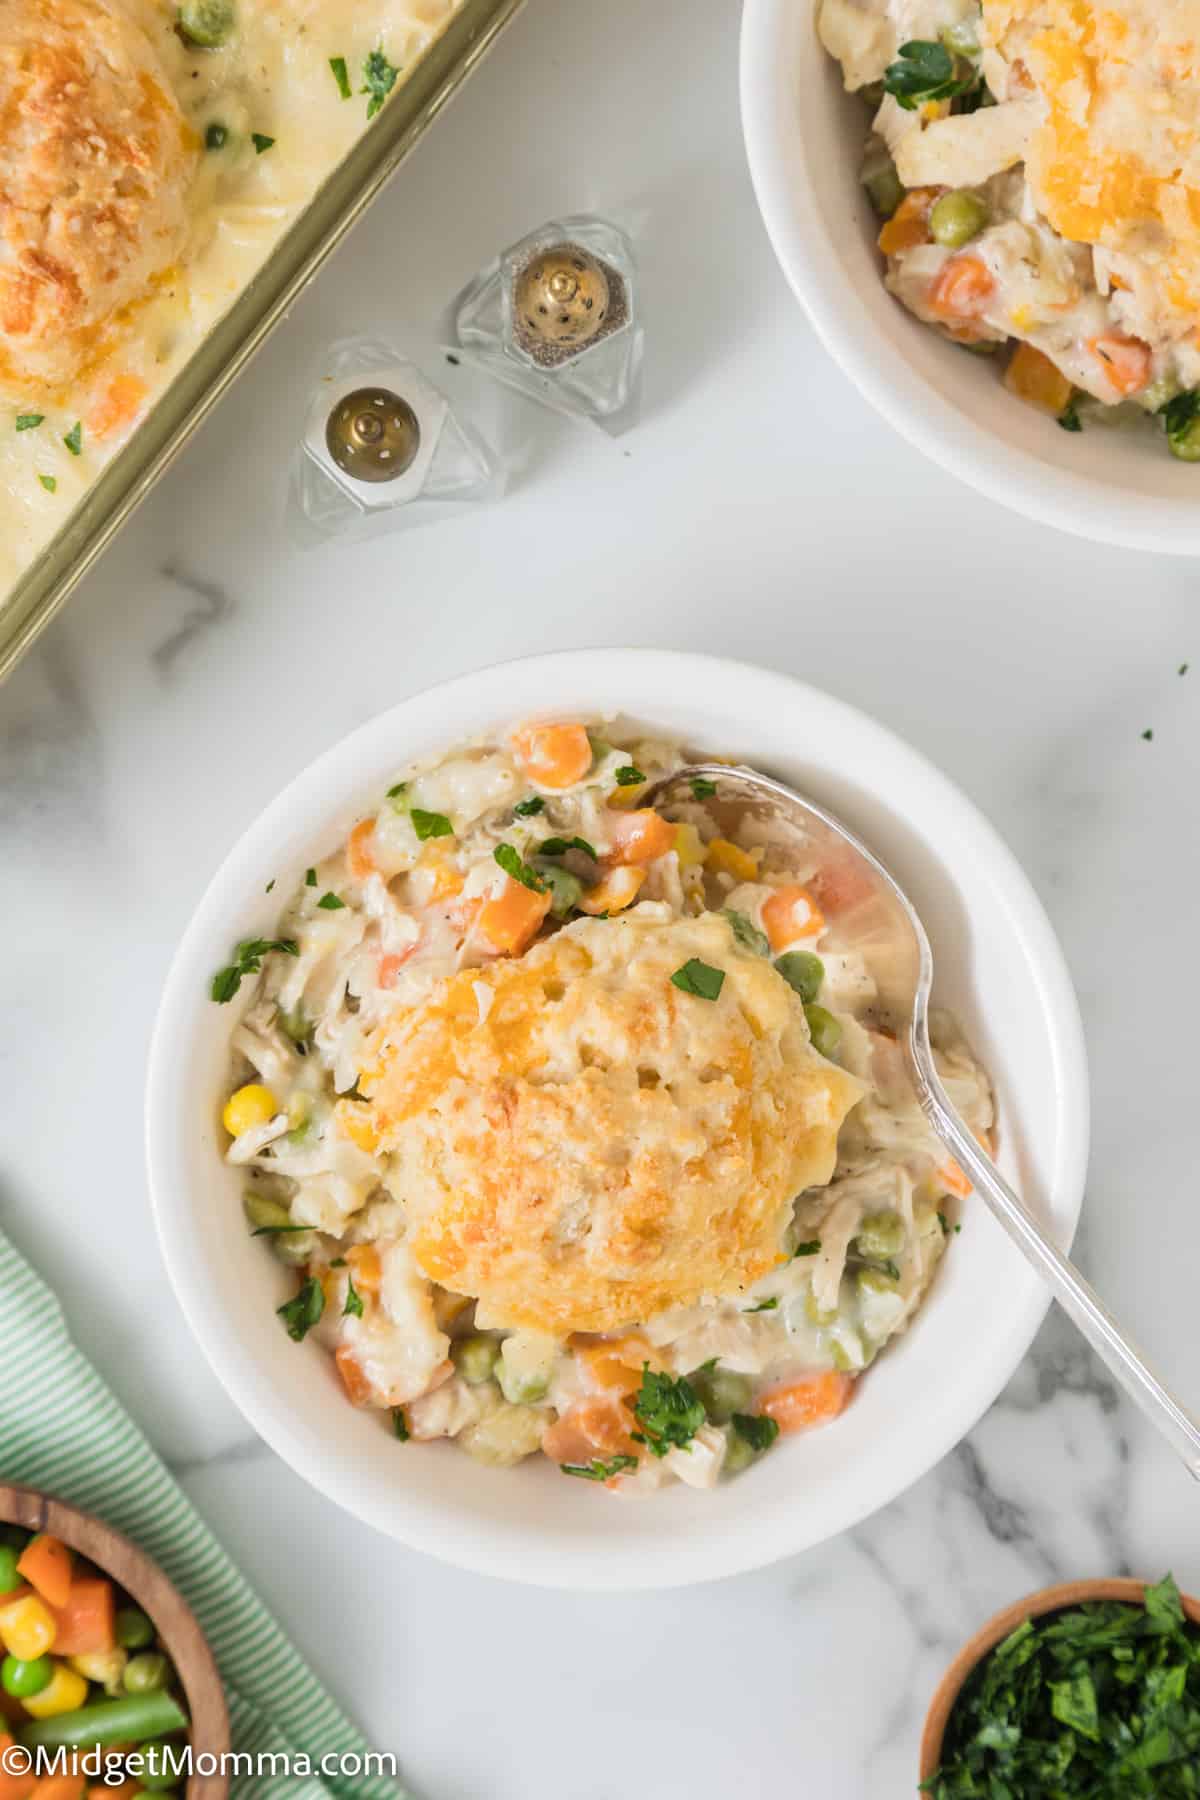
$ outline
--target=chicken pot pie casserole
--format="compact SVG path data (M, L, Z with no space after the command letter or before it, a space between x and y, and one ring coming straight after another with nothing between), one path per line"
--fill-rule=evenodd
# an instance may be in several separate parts
M297 1276L279 1317L294 1341L312 1336L330 1351L350 1403L377 1411L401 1440L453 1439L476 1460L506 1467L540 1451L568 1474L641 1495L673 1480L708 1488L789 1434L836 1418L875 1355L908 1324L930 1286L967 1181L926 1127L863 956L852 946L856 883L843 867L796 866L750 822L723 836L714 818L716 783L697 778L670 817L642 801L649 785L685 765L681 750L618 724L532 723L404 771L334 853L305 871L271 938L244 941L212 982L212 999L227 1004L253 978L254 994L235 1028L223 1123L226 1161L243 1174L246 1223ZM935 1030L939 1070L963 1118L986 1140L994 1119L988 1079L945 1017Z
M0 0L0 592L32 560L353 143L453 15L460 0Z
M1159 416L1171 453L1185 461L1200 461L1200 0L945 0L818 0L818 24L824 46L841 63L846 87L864 96L874 114L861 176L883 224L878 236L889 290L916 316L972 351L1005 354L1004 380L1013 393L1070 429L1138 411Z

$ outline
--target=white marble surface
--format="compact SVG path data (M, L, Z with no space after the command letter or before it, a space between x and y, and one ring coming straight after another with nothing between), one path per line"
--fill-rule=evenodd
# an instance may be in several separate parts
M148 1217L140 1146L142 1070L152 1013L171 949L201 885L242 826L303 761L406 691L489 660L575 644L658 644L731 653L794 671L879 715L949 770L1006 835L1029 870L1065 943L1088 1025L1096 1103L1093 1170L1079 1249L1084 1266L1194 1404L1200 1405L1194 1324L1200 1238L1194 1217L1195 793L1200 774L1198 576L1188 564L1091 548L1006 516L909 453L834 371L790 303L754 211L737 129L735 9L721 0L532 0L527 13L0 696L1 1223L59 1289L80 1338L313 1661L427 1800L614 1800L631 1792L703 1800L779 1782L836 1800L879 1800L910 1791L923 1702L956 1643L997 1606L1057 1576L1166 1569L1200 1592L1196 1491L1059 1322L1051 1322L1008 1391L955 1454L892 1507L842 1540L749 1578L664 1596L573 1597L467 1577L406 1552L336 1513L254 1440L199 1358L166 1287ZM346 330L383 330L426 349L438 307L490 252L557 210L641 207L654 239L646 259L647 413L620 444L551 422L527 476L502 506L356 550L290 551L269 460L293 437L304 361Z

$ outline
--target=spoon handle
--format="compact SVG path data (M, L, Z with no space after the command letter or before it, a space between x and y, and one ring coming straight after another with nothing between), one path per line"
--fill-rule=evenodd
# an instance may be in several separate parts
M1200 1481L1200 1425L1167 1389L1070 1260L1058 1250L1043 1228L957 1116L936 1075L914 1047L920 1101L930 1123L997 1218L1119 1384L1179 1454L1193 1477Z

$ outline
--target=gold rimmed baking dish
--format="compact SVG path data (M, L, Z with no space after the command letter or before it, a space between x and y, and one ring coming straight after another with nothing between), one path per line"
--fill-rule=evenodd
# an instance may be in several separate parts
M457 12L380 115L326 179L316 195L274 247L267 260L156 403L125 446L94 482L48 545L0 599L0 680L10 671L159 478L163 471L392 175L457 88L474 69L525 0L463 0Z

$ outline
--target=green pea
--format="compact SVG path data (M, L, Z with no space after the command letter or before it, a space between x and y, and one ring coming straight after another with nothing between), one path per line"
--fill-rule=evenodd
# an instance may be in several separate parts
M292 1221L288 1208L276 1201L261 1196L252 1190L247 1190L243 1197L243 1208L246 1219L253 1230L268 1230L291 1226Z
M979 193L970 189L960 189L945 194L936 201L930 213L929 224L934 241L941 246L952 249L960 248L980 233L990 221L990 210L986 201Z
M117 1610L114 1625L116 1643L122 1648L133 1651L144 1649L154 1642L155 1630L150 1619L140 1609L129 1607Z
M747 1377L719 1367L699 1369L687 1378L704 1407L709 1420L716 1424L727 1424L735 1413L747 1411L754 1385Z
M584 885L580 878L564 868L545 862L538 862L538 873L551 893L551 914L561 920L577 907L583 893Z
M137 1748L141 1760L137 1780L139 1786L148 1793L166 1792L178 1787L182 1771L176 1772L166 1754L168 1747L164 1739L146 1741Z
M727 1436L727 1445L723 1468L723 1473L736 1474L749 1466L755 1459L757 1453L751 1444L738 1432L730 1430Z
M316 1234L311 1231L292 1230L273 1234L270 1239L271 1251L285 1266L294 1268L306 1266L311 1260L316 1244Z
M7 1594L23 1584L16 1567L20 1552L18 1548L3 1544L0 1548L0 1595Z
M182 0L179 10L178 23L181 32L192 44L204 48L214 48L223 45L232 34L235 24L235 11L233 0Z
M824 964L818 956L808 951L788 952L776 959L774 966L807 1006L815 1001L825 974Z
M0 1684L6 1693L17 1699L26 1699L41 1693L49 1684L53 1677L54 1665L50 1657L44 1655L32 1660L25 1661L8 1654L0 1665Z
M837 1019L824 1007L813 1004L805 1004L804 1011L809 1027L811 1040L814 1048L820 1055L828 1059L833 1057L841 1040L842 1028Z
M170 1673L170 1666L166 1657L160 1653L144 1652L132 1657L126 1666L123 1677L124 1689L131 1694L144 1694L161 1690L167 1686Z
M495 1370L500 1354L499 1344L496 1339L480 1335L473 1335L452 1343L450 1352L451 1358L460 1376L470 1385L479 1385L489 1380Z
M288 1208L249 1189L243 1197L243 1210L252 1230L269 1234L270 1246L277 1259L289 1267L304 1267L311 1259L315 1248L315 1232L296 1229Z
M942 44L953 54L969 57L977 57L980 49L975 20L968 18L959 21L945 28L940 34Z
M886 1260L895 1256L904 1248L907 1234L903 1219L894 1210L881 1210L864 1216L860 1224L855 1243L859 1255L874 1260Z
M522 1371L513 1368L501 1357L496 1372L500 1387L505 1399L514 1405L533 1406L545 1398L549 1388L549 1378L546 1373L537 1371Z
M1190 463L1200 462L1200 415L1178 432L1168 434L1168 445L1172 455L1176 458Z

